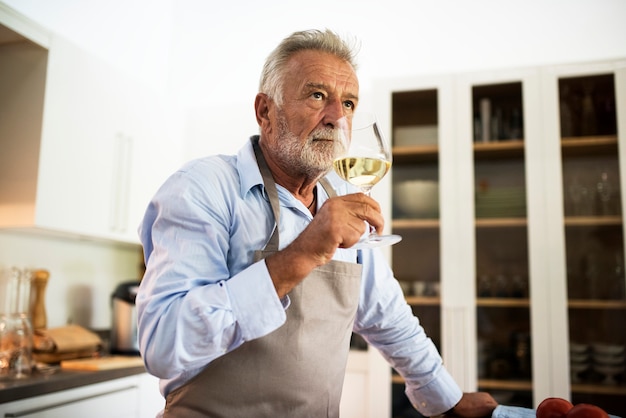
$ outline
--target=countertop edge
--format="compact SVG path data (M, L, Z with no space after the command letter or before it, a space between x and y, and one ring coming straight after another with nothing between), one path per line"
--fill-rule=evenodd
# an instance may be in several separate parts
M61 370L55 373L48 375L38 374L22 380L10 380L0 381L0 404L2 404L25 399L48 394L81 387L135 375L146 373L145 367L141 366L131 367L98 371L87 371Z

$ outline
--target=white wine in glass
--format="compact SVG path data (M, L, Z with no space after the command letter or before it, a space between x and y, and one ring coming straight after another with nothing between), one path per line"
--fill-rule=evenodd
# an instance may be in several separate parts
M392 160L391 151L389 145L382 134L374 115L367 113L355 113L351 129L347 127L341 127L342 134L343 150L339 156L335 159L333 165L336 172L341 178L357 187L365 194L369 196L372 187L382 179L390 169ZM370 227L370 232L351 248L368 248L380 246L392 245L403 239L398 235L378 235L374 229Z

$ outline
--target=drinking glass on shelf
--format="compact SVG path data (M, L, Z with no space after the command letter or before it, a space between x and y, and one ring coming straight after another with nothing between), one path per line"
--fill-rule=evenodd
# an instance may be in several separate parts
M392 161L391 150L389 144L384 137L374 115L369 113L356 112L351 123L344 118L345 125L340 127L340 138L343 144L342 151L333 164L335 170L341 178L357 187L365 194L369 196L372 187L382 179L390 169ZM370 232L351 248L369 248L381 246L392 245L403 239L398 235L378 235L370 225Z
M595 196L595 190L582 183L578 178L574 178L568 186L569 197L572 203L573 215L578 216L592 215L593 209L593 203Z
M611 215L611 208L612 186L609 180L607 171L601 171L600 178L596 185L596 189L601 205L602 215Z

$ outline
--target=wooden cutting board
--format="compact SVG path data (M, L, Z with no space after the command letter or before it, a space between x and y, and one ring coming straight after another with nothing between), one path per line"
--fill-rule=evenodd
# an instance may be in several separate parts
M110 356L106 357L96 358L78 359L61 361L61 368L67 370L76 370L97 371L144 366L143 361L141 357L137 356Z

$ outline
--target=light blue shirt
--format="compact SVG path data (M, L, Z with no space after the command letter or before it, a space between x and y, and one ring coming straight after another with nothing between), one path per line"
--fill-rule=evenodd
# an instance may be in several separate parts
M139 325L139 346L148 371L161 379L161 390L164 396L196 375L211 361L235 349L245 342L267 335L285 323L289 300L278 298L264 261L254 262L254 251L263 249L273 230L275 223L250 141L234 156L213 156L192 161L171 176L159 190L149 205L139 231L146 259L146 270L136 301ZM337 260L362 263L363 273L359 304L353 330L379 350L391 365L406 378L408 399L426 416L439 414L457 403L463 393L443 366L441 357L406 303L398 283L380 250L338 249L333 258ZM291 243L312 220L311 213L283 187L277 185L280 203L280 249ZM335 174L327 177L339 195L354 191ZM318 208L328 197L322 186L317 184Z

